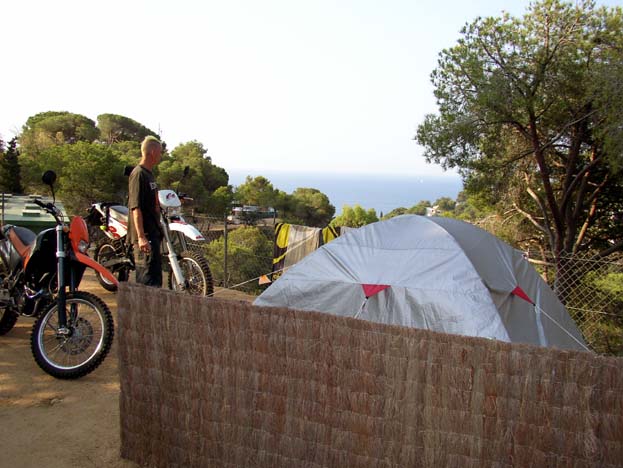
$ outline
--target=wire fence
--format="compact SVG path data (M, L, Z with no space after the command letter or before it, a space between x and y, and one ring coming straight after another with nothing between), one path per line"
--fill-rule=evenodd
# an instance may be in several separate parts
M559 267L553 259L529 252L529 259L556 293L578 325L591 349L601 354L623 355L623 255L605 260L579 256L564 258L565 274L557 274ZM274 234L274 219L256 221L249 225L232 223L223 218L193 215L186 217L187 221L192 223L202 232L206 241L192 243L191 248L208 258L218 295L218 288L235 289L250 295L258 295L268 286L272 265Z
M260 284L263 276L270 277L272 267L274 232L274 219L255 220L251 223L236 224L223 218L199 215L184 216L188 222L192 222L203 235L206 240L202 242L192 242L189 248L202 254L208 259L213 277L214 283L217 288L235 289L251 295L258 295L267 287L268 283Z
M612 256L607 259L601 259L589 254L562 257L557 263L552 257L543 257L538 254L529 253L529 259L556 293L578 325L591 349L602 354L623 355L623 255Z

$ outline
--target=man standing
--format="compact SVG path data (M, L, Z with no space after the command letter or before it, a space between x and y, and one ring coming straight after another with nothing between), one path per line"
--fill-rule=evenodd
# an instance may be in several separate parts
M141 159L138 166L134 168L129 178L129 195L128 206L130 213L128 231L128 241L132 243L133 247L136 269L136 283L157 287L162 287L162 264L160 248L163 234L160 222L160 209L158 199L158 190L152 170L161 161L162 145L154 136L148 136L143 141L141 147Z

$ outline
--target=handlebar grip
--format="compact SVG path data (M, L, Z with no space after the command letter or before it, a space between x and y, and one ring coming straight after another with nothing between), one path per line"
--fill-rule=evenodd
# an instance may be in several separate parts
M54 205L51 203L43 203L40 198L39 200L38 198L33 200L33 204L34 203L50 213L54 213L55 209Z

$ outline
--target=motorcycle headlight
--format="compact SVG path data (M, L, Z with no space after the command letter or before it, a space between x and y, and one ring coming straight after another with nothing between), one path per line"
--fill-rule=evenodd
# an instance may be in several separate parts
M167 207L167 216L171 217L176 216L180 216L182 213L181 207Z
M80 240L78 244L78 249L81 253L85 254L87 252L89 245L89 243L88 242L84 240Z

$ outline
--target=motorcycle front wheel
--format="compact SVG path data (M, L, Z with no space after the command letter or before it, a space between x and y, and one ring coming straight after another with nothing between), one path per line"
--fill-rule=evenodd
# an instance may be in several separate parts
M118 256L118 254L114 246L109 243L102 243L97 248L95 252L94 259L97 262L105 266L107 261L111 260ZM96 271L95 274L98 281L101 286L108 291L114 292L117 291L117 286ZM122 268L116 272L117 278L119 282L127 281L129 276L128 268Z
M108 353L112 344L114 333L114 327L112 315L106 304L95 295L82 291L68 293L66 299L67 323L68 333L59 333L58 306L56 302L51 303L42 313L33 325L31 337L31 349L36 362L45 372L59 379L75 379L90 373L100 365Z
M203 296L213 295L214 291L213 286L213 278L207 260L201 255L192 251L184 251L178 257L178 261L186 282L186 286L185 291L190 294L195 295L205 295ZM168 288L174 290L178 290L177 284L174 280L174 272L170 271L168 277Z

